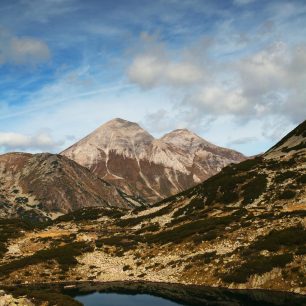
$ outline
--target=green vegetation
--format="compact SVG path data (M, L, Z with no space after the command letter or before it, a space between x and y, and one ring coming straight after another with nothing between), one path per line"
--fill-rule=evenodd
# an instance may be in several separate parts
M127 219L122 219L117 222L117 225L121 227L132 227L140 223L145 220L151 220L156 217L164 215L166 213L170 213L171 211L171 207L167 206L164 207L154 212L149 214Z
M209 264L211 261L217 257L216 255L216 251L212 251L214 252L207 252L202 254L198 254L192 257L191 260L193 262Z
M306 244L306 230L301 226L294 226L296 227L291 227L281 230L272 230L268 235L259 237L249 248L249 253L255 252L253 250L259 251L264 250L273 251L277 251L284 247L290 248Z
M228 273L220 275L222 280L225 282L230 283L234 282L235 283L245 283L251 275L257 274L261 275L262 274L270 271L276 267L283 267L287 264L291 262L293 258L292 254L281 254L283 255L266 256L258 255L250 258L243 264L239 267Z
M243 204L249 204L251 203L256 199L261 196L262 193L266 190L267 186L267 178L265 174L258 174L255 178L250 181L244 186L243 195L244 197Z
M152 223L147 225L147 224L145 225L143 224L141 229L140 229L136 231L135 230L135 234L140 234L144 232L155 232L159 230L160 230L160 226L159 223L155 222L157 223Z
M247 261L240 266L227 273L220 275L222 280L227 282L245 283L249 277L254 274L262 274L270 271L275 267L284 267L285 265L293 260L293 256L294 250L296 255L303 255L306 250L305 248L306 238L306 231L303 226L295 226L280 230L273 230L268 234L264 236L261 236L247 248L241 251L242 256ZM263 256L259 254L263 249L272 252L283 250L287 253L280 255Z
M306 137L306 120L305 120L293 130L282 139L275 145L270 149L269 148L268 152L272 151L272 150L277 148L284 144L284 143L292 137L295 136L299 136Z
M238 164L235 164L233 167L234 170L238 170L240 172L246 172L251 170L255 168L260 165L263 161L263 158L260 156L252 159L248 159Z
M297 178L297 182L301 184L306 184L306 173L304 174L303 174L299 177Z
M279 195L279 199L291 199L295 197L296 193L294 190L286 189L288 190L285 190L281 193Z
M59 217L54 221L56 223L74 221L83 221L96 220L102 216L106 216L114 218L118 218L122 216L124 214L118 210L114 209L109 210L96 207L93 208L83 208Z
M167 243L171 242L175 243L179 243L185 239L195 235L196 243L198 243L200 239L205 240L215 239L218 235L222 235L224 232L224 228L228 225L239 220L242 212L238 211L230 215L222 217L215 217L207 218L186 223L164 231L154 234L144 236L144 242L163 243Z
M294 253L297 255L305 255L306 253L306 245L301 245L296 249L298 250Z
M28 202L28 198L26 197L16 197L15 201L16 201L17 204L27 204Z
M21 231L24 231L33 229L33 226L28 223L28 222L18 219L0 219L0 256L3 256L7 250L6 245L6 243L10 240L8 239L13 239L19 237Z
M124 265L123 267L123 271L132 270L131 266L127 265Z
M300 150L306 148L306 142L304 141L302 141L302 142L295 146L291 147L287 148L289 147L286 147L282 148L282 152L287 153L294 150Z
M293 179L297 177L297 173L293 171L286 171L276 175L275 180L276 183L283 183L285 181L289 179Z
M5 275L17 270L23 268L27 266L36 264L43 263L49 260L56 260L60 265L63 270L68 270L69 268L77 263L75 256L78 256L84 253L92 250L92 247L88 244L84 242L77 242L58 247L39 251L30 256L22 258L0 266L0 274Z
M137 236L127 235L123 236L117 235L118 236L113 236L105 238L101 238L97 240L96 241L96 247L100 248L104 246L115 246L118 250L119 254L123 255L122 254L126 251L134 247L138 242L136 238L137 238Z

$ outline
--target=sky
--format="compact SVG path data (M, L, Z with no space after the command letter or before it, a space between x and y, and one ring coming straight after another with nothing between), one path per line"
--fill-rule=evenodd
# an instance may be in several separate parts
M118 117L138 123L157 138L177 128L186 128L216 144L237 150L247 155L262 153L306 118L306 1L298 0L90 0L0 0L0 153L14 151L37 152L60 152L107 121Z

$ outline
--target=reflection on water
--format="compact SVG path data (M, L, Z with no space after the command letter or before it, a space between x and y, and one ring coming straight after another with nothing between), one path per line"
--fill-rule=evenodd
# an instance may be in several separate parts
M81 296L77 296L74 298L86 306L104 306L102 305L109 306L173 306L182 305L175 302L170 301L163 298L145 294L140 294L132 295L116 293L102 293L97 292L86 295Z
M286 293L258 290L232 290L199 286L172 284L137 282L126 283L120 282L114 282L112 283L87 283L79 284L73 289L63 291L82 303L86 306L142 306L173 306L177 305L194 306L277 306L306 306L306 297L304 296Z

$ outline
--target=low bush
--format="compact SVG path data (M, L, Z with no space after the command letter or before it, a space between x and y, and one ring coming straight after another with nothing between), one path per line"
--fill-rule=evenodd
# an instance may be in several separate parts
M249 246L250 251L255 250L259 251L263 250L274 251L278 251L282 247L286 247L290 248L304 245L306 242L306 230L301 226L297 226L279 230L272 230L268 235L259 237L254 243Z
M279 195L279 199L291 199L295 197L296 193L294 190L286 189L288 190L285 190L281 193Z
M112 217L114 218L118 218L122 216L121 212L115 209L109 210L97 207L93 207L95 208L83 208L59 217L54 221L56 223L74 221L85 221L96 220L101 217L104 216Z
M245 204L249 204L251 203L259 197L261 196L264 191L266 191L267 185L267 178L265 174L258 174L255 178L248 182L243 188L243 196L244 198L242 203Z
M302 174L299 178L298 176L297 182L301 184L306 184L306 174Z
M202 263L208 264L214 259L216 258L216 251L212 251L214 252L207 252L202 254L198 254L192 257L191 260L193 262L199 263L204 262Z
M275 180L276 183L281 183L289 179L295 178L297 175L297 173L293 171L285 171L287 172L283 172L277 175L274 180Z
M75 256L78 256L84 253L92 250L92 247L88 244L84 242L77 242L58 247L39 251L30 256L22 258L0 266L0 274L6 275L12 272L23 268L30 265L33 265L45 262L49 260L56 260L60 265L63 270L66 270L77 263Z
M293 256L290 254L284 254L280 255L276 255L267 257L259 255L255 257L255 256L250 258L244 263L239 267L228 273L221 275L220 276L223 281L229 283L244 283L248 281L248 278L252 275L257 274L261 275L262 274L270 271L276 267L283 267L289 263L293 260Z
M179 243L185 239L194 235L198 236L198 238L200 234L203 240L208 239L206 240L212 239L223 233L225 227L230 224L240 219L240 211L227 216L221 217L212 217L194 221L183 224L175 227L171 229L165 230L157 234L145 235L143 241L150 243L169 243L167 242Z
M17 219L0 219L0 256L3 256L6 252L7 251L6 244L10 239L13 239L19 237L21 233L21 231L31 230L35 227L29 223L23 220Z

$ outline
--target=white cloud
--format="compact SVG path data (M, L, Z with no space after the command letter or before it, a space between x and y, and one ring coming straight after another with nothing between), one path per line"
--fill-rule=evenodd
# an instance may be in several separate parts
M55 141L47 131L41 131L36 134L31 136L32 135L27 135L18 133L10 132L0 132L0 147L6 151L19 150L38 150L45 151L43 150L53 151L57 149L64 141Z
M248 100L250 104L254 104L258 115L271 114L278 114L296 123L306 118L306 92L305 88L306 80L306 57L305 53L306 49L306 45L299 45L291 47L283 43L277 43L264 50L259 52L239 62L237 66L240 78L240 85L244 95Z
M197 67L192 63L182 61L180 62L175 62L168 59L162 58L155 55L140 55L135 58L132 63L128 71L128 76L131 81L140 85L141 87L148 88L154 87L156 85L184 86L192 84L199 81L203 76L203 71Z
M235 114L239 115L247 111L249 107L247 99L242 94L241 90L237 90L225 89L220 86L206 86L199 90L199 92L194 95L190 97L185 98L183 103L196 108L210 114L217 115L222 115Z
M263 122L252 136L245 135L243 140L226 140L223 145L228 144L244 148L248 146L256 148L254 138L263 143L272 143L288 132L288 127L292 127L306 118L306 44L289 44L282 41L277 41L260 48L248 49L248 52L224 59L221 52L222 43L215 41L205 45L207 49L190 47L180 51L168 50L160 43L151 40L149 47L144 47L141 53L135 56L128 70L128 78L143 89L168 89L168 99L172 101L172 108L164 106L161 110L148 113L143 124L160 133L181 126L201 130L210 129L220 117L228 118L237 124L235 129L241 133L241 128L251 122ZM277 126L277 130L270 128L270 132L265 131L268 124ZM180 64L179 69L174 65L178 63ZM235 53L238 46L233 46ZM213 52L219 50L218 55ZM225 54L231 51L226 49ZM216 56L211 56L212 52Z
M4 29L0 27L0 64L8 63L19 64L28 64L32 65L47 61L50 57L51 53L46 43L40 40L30 37L18 37L13 35Z
M192 93L186 93L180 104L183 112L187 110L193 115L193 120L201 121L201 119L210 115L215 117L220 116L232 115L234 120L245 122L259 117L263 122L271 116L278 116L279 120L288 124L292 123L296 124L305 119L306 115L306 47L302 45L290 47L283 43L277 43L270 46L265 49L235 61L222 71L217 71L215 78L210 82L195 86ZM221 81L224 74L228 77L228 82Z
M127 76L131 82L137 84L143 88L152 88L158 86L183 87L190 86L202 80L206 77L207 70L194 59L190 61L190 59L194 54L188 50L184 50L175 54L171 54L160 41L159 43L156 37L144 33L141 37L141 42L142 48L141 52L137 52L130 64L127 70ZM201 51L203 52L203 47Z

